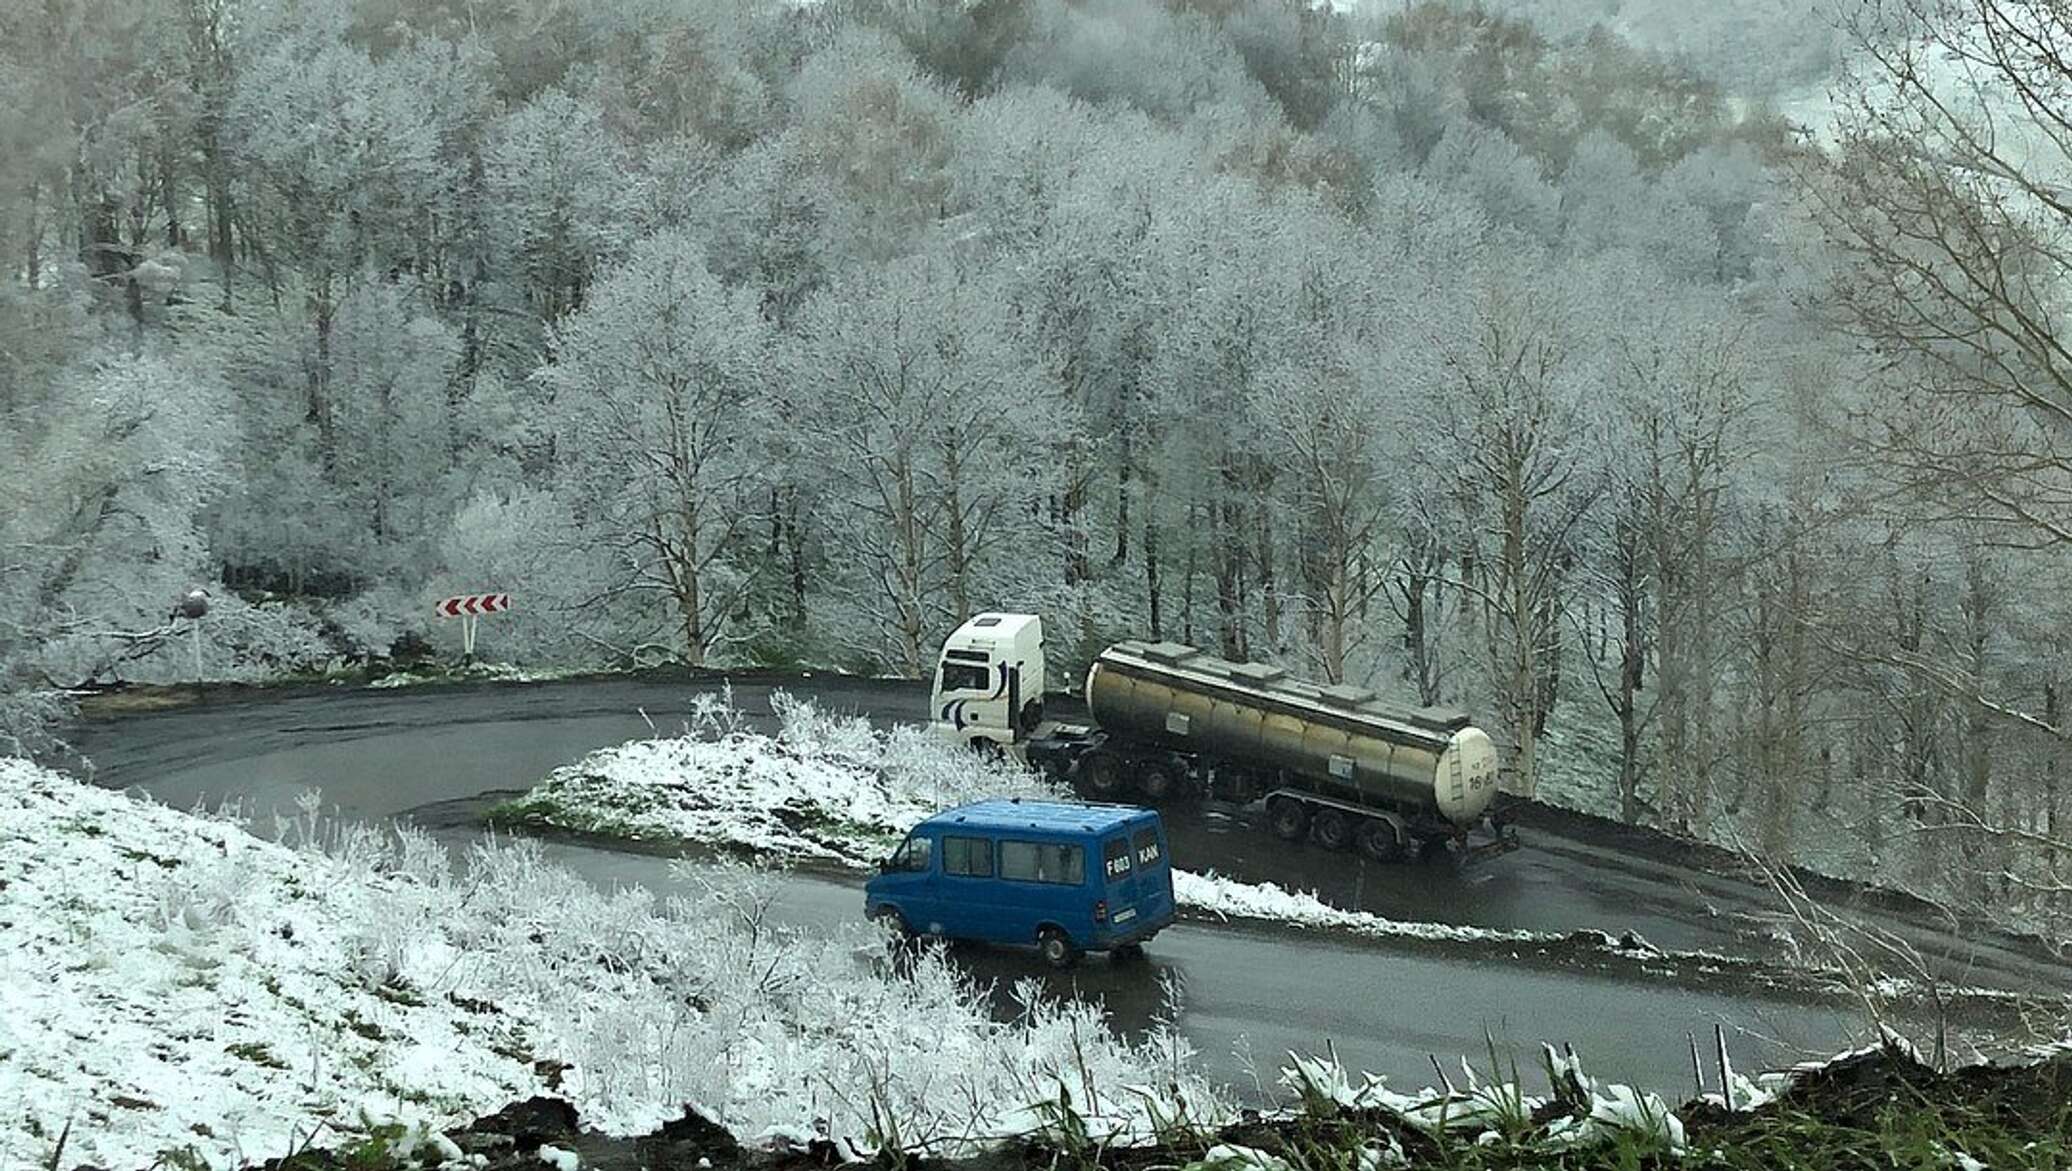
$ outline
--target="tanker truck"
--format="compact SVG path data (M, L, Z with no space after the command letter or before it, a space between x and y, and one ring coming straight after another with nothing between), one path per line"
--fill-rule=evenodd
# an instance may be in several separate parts
M1263 807L1267 825L1285 841L1309 839L1329 849L1353 848L1384 862L1445 854L1457 861L1516 849L1516 834L1490 811L1497 788L1497 754L1489 737L1461 713L1389 704L1363 688L1305 682L1270 664L1231 661L1170 641L1126 641L1109 646L1092 663L1083 686L1088 721L1046 719L1041 620L1036 615L989 613L972 617L945 641L934 680L930 718L942 735L981 750L1010 753L1095 800L1164 803L1193 797Z

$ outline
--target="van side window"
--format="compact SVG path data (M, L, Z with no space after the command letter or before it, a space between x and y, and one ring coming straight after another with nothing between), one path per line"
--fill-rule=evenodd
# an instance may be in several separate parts
M1053 884L1077 886L1085 881L1084 847L1076 845L1011 841L1001 841L1000 846L1000 875L1004 878Z
M1162 860L1162 850L1156 832L1152 830L1141 830L1134 835L1135 861L1139 867L1152 865Z
M930 868L932 840L926 837L909 837L893 856L889 870L896 872L909 872L926 873Z
M943 868L946 875L978 877L991 877L993 873L992 843L990 839L945 836L943 840Z
M1103 853L1106 878L1113 879L1127 875L1132 870L1131 853L1131 843L1127 837L1119 837L1103 842Z

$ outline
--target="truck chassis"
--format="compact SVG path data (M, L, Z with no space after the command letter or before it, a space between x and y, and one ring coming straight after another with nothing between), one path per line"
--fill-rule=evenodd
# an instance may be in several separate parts
M1355 802L1307 787L1307 778L1281 770L1261 770L1200 753L1123 744L1090 724L1045 721L1025 742L1026 762L1058 783L1069 784L1087 798L1109 802L1131 796L1153 804L1206 799L1241 805L1263 804L1268 827L1284 841L1312 840L1326 849L1356 848L1375 861L1444 860L1459 864L1516 850L1519 839L1500 809L1485 814L1475 827L1459 827L1427 810L1379 801Z

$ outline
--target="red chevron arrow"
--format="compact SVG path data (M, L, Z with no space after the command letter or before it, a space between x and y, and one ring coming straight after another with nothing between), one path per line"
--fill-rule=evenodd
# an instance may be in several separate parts
M481 595L463 595L446 598L434 606L436 615L443 617L473 616L488 613L507 612L511 607L509 594L485 594Z

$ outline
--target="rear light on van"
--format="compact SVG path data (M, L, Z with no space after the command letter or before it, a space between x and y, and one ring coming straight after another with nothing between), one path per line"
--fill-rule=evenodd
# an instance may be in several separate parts
M1096 902L1093 911L1093 920L1097 923L1103 923L1107 922L1108 909L1105 900Z

